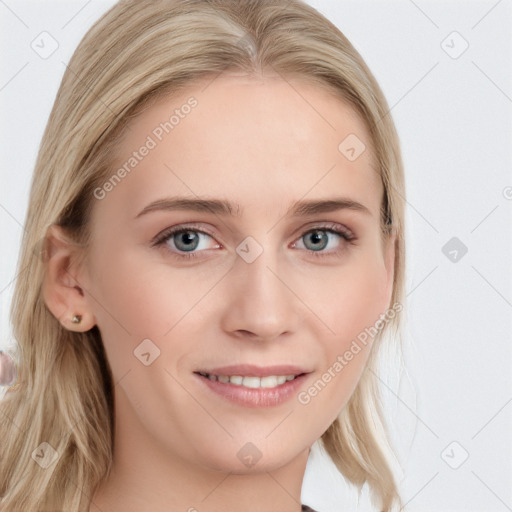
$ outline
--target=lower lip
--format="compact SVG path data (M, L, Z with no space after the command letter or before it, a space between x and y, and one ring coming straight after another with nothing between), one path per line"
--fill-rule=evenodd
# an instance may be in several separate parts
M209 389L234 403L247 407L260 408L265 408L277 406L284 403L289 400L295 395L302 384L306 374L303 374L290 381L287 381L281 385L271 388L250 388L240 385L211 380L199 374L195 374Z

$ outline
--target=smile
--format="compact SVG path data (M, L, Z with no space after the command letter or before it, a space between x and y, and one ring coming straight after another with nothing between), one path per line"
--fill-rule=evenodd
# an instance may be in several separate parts
M212 381L218 381L227 384L228 383L253 389L258 388L273 388L282 385L288 381L294 380L297 376L293 375L272 375L263 377L234 375L230 376L224 375L214 375L203 372L197 372L202 376L207 378Z

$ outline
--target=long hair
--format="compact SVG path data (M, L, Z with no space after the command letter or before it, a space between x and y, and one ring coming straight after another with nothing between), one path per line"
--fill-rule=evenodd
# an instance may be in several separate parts
M89 220L94 201L94 191L112 175L111 155L129 121L159 98L183 90L196 79L213 77L228 69L254 73L270 67L284 77L300 77L330 90L358 111L369 131L384 190L380 217L383 239L396 232L392 302L401 304L404 296L405 249L404 244L404 178L398 138L384 95L361 56L334 24L301 0L126 0L118 2L89 29L74 53L64 75L42 139L34 171L12 305L11 316L19 372L16 386L9 388L0 404L0 507L3 512L44 511L88 512L94 491L111 470L114 427L113 379L97 326L84 333L66 330L45 305L41 292L45 271L45 235L50 224L64 226L74 242L86 248L90 239ZM394 316L376 336L366 369L347 405L321 438L324 448L346 479L360 489L367 483L374 505L386 512L401 500L389 457L390 445L379 394L377 359L384 333L400 331L401 315Z

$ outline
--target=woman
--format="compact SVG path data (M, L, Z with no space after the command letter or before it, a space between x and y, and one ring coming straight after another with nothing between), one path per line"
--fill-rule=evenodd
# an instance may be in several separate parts
M359 54L333 24L304 2L210 0L128 1L116 3L86 34L69 63L44 135L34 173L20 263L30 270L18 276L12 308L13 332L19 347L19 383L0 403L3 415L0 489L1 511L70 511L201 510L290 511L308 510L299 497L310 447L319 439L342 474L358 488L368 484L376 509L388 511L401 504L387 449L387 433L379 401L377 363L385 333L398 334L404 278L404 180L398 140L384 95Z

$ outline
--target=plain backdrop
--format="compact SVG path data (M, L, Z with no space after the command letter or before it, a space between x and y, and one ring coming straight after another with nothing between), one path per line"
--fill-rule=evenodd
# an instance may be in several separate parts
M407 201L407 323L405 359L406 370L396 377L394 371L382 376L386 411L404 472L400 485L409 512L500 512L512 509L512 378L511 364L512 290L511 276L512 246L512 4L511 0L459 1L410 0L311 0L307 1L339 27L365 59L385 93L400 136L406 173ZM1 135L0 140L0 224L1 228L0 305L0 348L8 349L13 343L8 315L16 276L16 264L27 205L30 182L37 151L65 66L84 33L114 2L96 0L31 2L0 0L1 67L0 72ZM366 492L360 500L318 448L312 451L303 487L303 501L321 512L371 511ZM41 37L46 38L45 50L52 55L41 54Z

